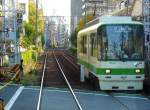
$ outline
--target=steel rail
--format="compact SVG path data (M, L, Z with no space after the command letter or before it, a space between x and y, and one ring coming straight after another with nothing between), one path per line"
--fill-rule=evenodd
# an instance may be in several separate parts
M125 109L122 110L130 110L127 105L126 105L123 103L118 99L110 93L106 92L109 96L111 96L115 101L116 99L116 103L117 102L125 108Z
M78 69L80 68L76 65L69 59L64 55L62 56L69 62L77 69Z
M74 92L70 84L63 71L59 63L57 58L56 57L54 53L54 52L53 50L53 54L56 61L63 76L67 84L72 95L79 109L79 110L83 110Z
M45 73L46 67L47 53L46 53L44 61L44 66L42 74L42 78L41 82L39 95L38 100L37 110L40 110L41 98L43 89L43 85Z
M148 99L149 101L150 99L149 95L145 93L141 93L141 95Z

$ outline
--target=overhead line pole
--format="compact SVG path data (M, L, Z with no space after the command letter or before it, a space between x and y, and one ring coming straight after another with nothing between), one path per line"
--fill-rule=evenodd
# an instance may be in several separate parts
M38 48L38 0L36 0L36 48Z

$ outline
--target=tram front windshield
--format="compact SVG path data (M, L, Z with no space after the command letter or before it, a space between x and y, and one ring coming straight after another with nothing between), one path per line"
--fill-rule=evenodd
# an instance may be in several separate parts
M119 25L105 25L99 28L98 32L99 36L99 39L100 55L98 56L102 57L99 59L106 60L141 60L143 59L143 51L144 41L143 26L141 25L121 24Z

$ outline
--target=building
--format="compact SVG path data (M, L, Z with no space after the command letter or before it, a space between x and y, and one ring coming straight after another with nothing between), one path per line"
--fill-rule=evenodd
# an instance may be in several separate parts
M89 15L90 14L96 17L100 16L109 12L112 12L114 8L114 2L111 1L113 0L82 0L83 3L82 8L82 15L85 16Z
M29 6L28 8L29 4L29 0L18 0L18 7L17 7L20 12L21 10L21 12L23 15L23 20L27 22L28 22L28 16L29 12L28 14L29 10Z
M5 64L10 65L16 64L20 63L20 55L19 46L19 42L17 34L17 31L18 33L22 22L22 17L23 10L25 10L25 5L23 4L19 4L18 0L1 0L0 5L0 13L1 11L0 23L1 27L0 32L0 47L1 47L0 51L0 55L1 65ZM18 17L21 18L21 22L17 21L19 20ZM21 7L23 7L22 8L18 8ZM25 13L25 11L23 12ZM21 13L21 17L20 15ZM24 9L23 8L24 7Z
M115 9L119 10L124 9L127 7L131 6L132 5L134 0L119 0L115 2Z
M15 64L19 62L19 58L18 55L19 57L17 42L16 32L17 28L16 30L17 25L16 20L16 9L17 3L13 0L2 0L1 5L1 16L2 14L1 19L2 23L1 24L1 32L0 37L1 53L0 51L1 56L0 56L2 63L1 61L1 65L8 64L13 65L11 64ZM8 61L9 59L9 63Z
M148 53L149 55L150 53L150 0L143 0L143 18L145 19L143 19L145 31L145 41Z
M142 21L142 0L121 0L123 1L118 1L114 4L116 4L115 8L116 7L113 13L114 15L125 16L132 16L133 19L140 21Z
M133 4L135 3L132 3L136 0L117 0L113 2L114 6L114 9L111 14L110 12L109 14L119 16L131 16L133 8Z
M73 32L77 25L77 24L82 16L82 0L71 0L71 19L70 28L71 32Z

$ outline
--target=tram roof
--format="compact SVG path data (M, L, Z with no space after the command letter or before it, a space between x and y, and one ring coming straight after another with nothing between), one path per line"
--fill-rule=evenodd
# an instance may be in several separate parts
M98 18L89 22L85 28L80 31L79 31L78 35L79 34L89 31L92 31L96 29L100 26L103 25L118 24L133 24L142 25L142 23L141 22L133 21L132 22L132 18L127 16L105 16Z

